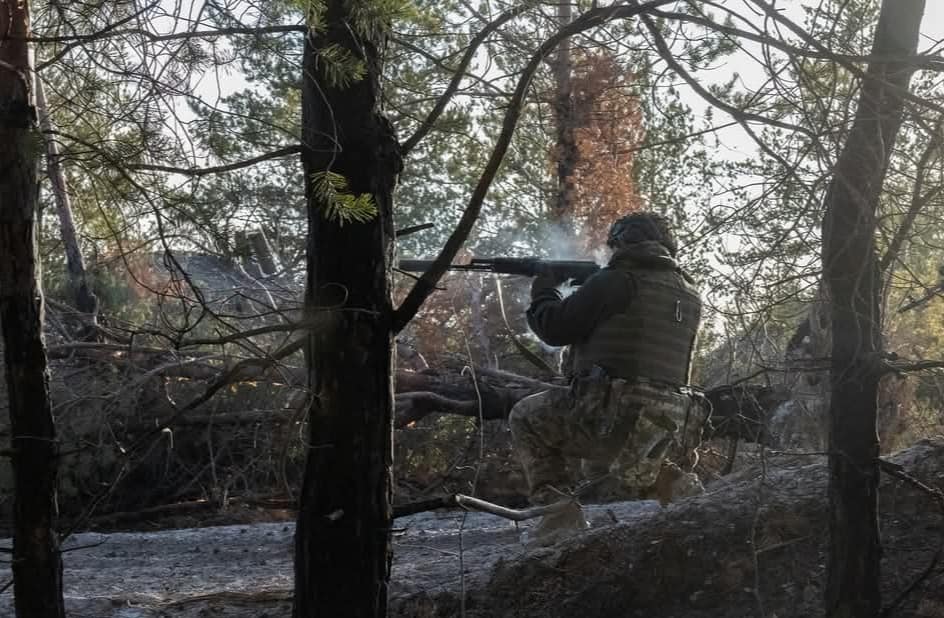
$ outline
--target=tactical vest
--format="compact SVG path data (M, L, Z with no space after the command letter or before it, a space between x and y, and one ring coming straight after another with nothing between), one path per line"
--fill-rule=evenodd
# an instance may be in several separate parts
M676 385L688 384L690 362L695 338L701 317L701 301L695 288L676 270L632 267L627 269L618 268L636 281L636 292L625 312L616 314L603 321L593 332L586 342L574 346L575 369L578 373L599 364L613 377L628 378L644 378Z

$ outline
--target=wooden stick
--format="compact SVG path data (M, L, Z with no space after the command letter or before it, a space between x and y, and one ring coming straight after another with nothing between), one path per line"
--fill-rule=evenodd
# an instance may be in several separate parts
M548 505L531 507L526 509L513 509L505 507L474 497L455 494L456 503L463 508L489 513L515 521L522 521L561 511L571 504L578 503L574 499L566 498Z
M397 518L441 508L451 508L458 507L471 510L488 513L514 521L522 521L561 511L571 504L576 503L575 499L567 497L549 505L531 507L524 509L513 509L470 496L459 494L455 494L447 496L408 504L394 506L394 517Z

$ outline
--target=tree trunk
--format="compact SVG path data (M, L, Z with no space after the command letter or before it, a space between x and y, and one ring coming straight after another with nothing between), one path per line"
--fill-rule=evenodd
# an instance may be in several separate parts
M556 128L557 180L557 191L552 212L552 219L559 227L569 241L574 231L571 224L572 204L574 193L574 171L577 164L577 150L575 138L575 114L573 97L572 76L573 66L571 52L571 40L567 37L559 43L554 64L555 87L554 112ZM571 0L559 0L557 8L559 28L571 24L573 17Z
M907 89L914 67L900 62L872 62L863 83L855 121L840 157L825 200L823 263L831 301L832 346L829 457L830 540L826 600L827 616L839 618L872 618L881 613L880 576L881 546L878 521L879 442L876 428L878 387L882 372L881 301L881 281L875 245L876 212L889 158L902 121L903 99L901 92ZM914 55L925 0L884 0L871 54L882 58Z
M42 332L43 302L38 273L35 240L36 183L39 135L36 129L36 116L30 95L30 62L24 37L29 34L29 6L27 2L10 2L0 12L0 31L9 35L0 46L0 258L0 322L3 337L11 430L12 461L15 487L13 561L15 608L19 618L64 617L62 590L62 565L55 530L55 497L58 451L48 391L48 377Z
M66 258L68 278L71 292L77 309L81 312L88 315L94 323L98 307L98 301L89 284L83 257L77 238L67 180L60 161L61 155L57 141L52 134L54 127L49 113L42 80L37 73L34 80L37 110L45 144L47 169L56 203L61 232Z
M314 395L308 421L310 440L295 541L295 616L385 616L391 555L390 543L392 476L393 358L392 305L389 269L393 256L392 194L401 163L396 136L381 112L381 34L373 27L368 35L361 32L349 1L329 0L321 28L306 39L303 94L303 136L309 230L306 310L329 312L329 324L310 334L308 354L310 384ZM346 178L352 195L370 194L379 213L367 222L343 221L327 217L325 197L313 187L313 175L329 170ZM342 85L325 74L319 52L329 46L341 47L364 63L365 77Z
M486 275L477 275L469 277L469 299L471 330L471 339L479 346L478 362L487 367L497 366L493 359L486 321L484 295L483 291ZM471 358L476 361L474 353Z
M259 263L260 269L263 275L275 275L280 269L280 265L277 257L263 230L262 229L249 233L248 239L252 247L253 254L255 255Z

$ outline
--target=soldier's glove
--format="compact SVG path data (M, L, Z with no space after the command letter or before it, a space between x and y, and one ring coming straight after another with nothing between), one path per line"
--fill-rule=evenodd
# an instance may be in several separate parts
M565 268L559 267L549 264L540 264L535 270L536 277L532 288L537 288L540 281L540 287L556 287L573 278L572 274L567 272Z
M552 275L546 275L542 274L535 277L531 286L531 295L532 301L545 298L553 300L559 300L561 296L557 289L566 279L559 279Z

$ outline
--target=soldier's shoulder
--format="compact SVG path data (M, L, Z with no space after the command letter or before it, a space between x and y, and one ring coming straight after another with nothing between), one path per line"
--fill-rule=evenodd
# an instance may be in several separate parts
M603 267L586 280L583 285L584 295L610 297L616 290L625 290L628 294L632 294L635 288L635 283L631 274L625 270L609 265Z
M595 279L599 283L614 284L618 283L620 284L628 278L632 278L632 272L628 269L612 265L606 265L596 272L591 279Z

